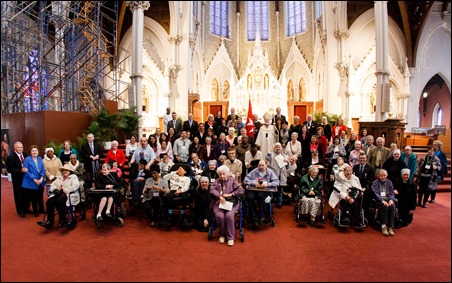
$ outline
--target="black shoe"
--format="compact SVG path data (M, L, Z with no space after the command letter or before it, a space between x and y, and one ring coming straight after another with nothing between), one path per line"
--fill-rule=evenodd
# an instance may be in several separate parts
M282 204L278 204L277 207L279 209L283 208L282 207Z
M24 218L25 216L26 215L22 212L20 212L19 215L20 217Z
M42 221L37 222L37 224L41 226L47 228L45 229L49 229L53 227L53 223L47 220L47 221L44 222Z
M421 206L421 203L419 202L418 201L417 206Z
M422 206L423 208L427 208L428 207L425 202Z
M39 213L38 212L34 212L34 217L39 217Z
M313 227L314 225L315 227L315 221L311 220L309 223L309 225Z
M113 217L111 213L106 213L106 215L108 218L112 218Z
M58 227L63 227L67 225L67 222L59 222Z
M433 199L432 199L427 202L434 203L435 203L435 200Z

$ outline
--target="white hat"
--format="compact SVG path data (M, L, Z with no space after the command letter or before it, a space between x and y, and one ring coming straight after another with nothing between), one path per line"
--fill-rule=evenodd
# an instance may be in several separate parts
M54 151L55 150L51 147L45 149L45 154L47 154L47 152L51 150L53 153Z
M401 175L405 174L406 173L410 174L410 169L406 168L405 168L401 170Z

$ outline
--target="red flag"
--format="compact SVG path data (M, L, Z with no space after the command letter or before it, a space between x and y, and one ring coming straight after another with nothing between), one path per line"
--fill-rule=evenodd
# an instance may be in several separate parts
M253 115L251 102L249 99L249 105L247 119L246 125L247 135L253 138L254 138L254 128L255 130L254 123L254 117Z

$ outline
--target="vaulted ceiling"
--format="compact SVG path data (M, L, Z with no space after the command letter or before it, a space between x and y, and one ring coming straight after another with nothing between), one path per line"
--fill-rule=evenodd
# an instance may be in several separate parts
M407 48L408 65L411 67L415 65L415 59L414 55L416 52L421 30L425 22L426 18L432 7L435 1L387 1L388 7L388 14L398 25L404 35ZM149 9L144 12L145 16L149 17L160 23L169 34L170 26L169 1L152 1ZM347 1L348 22L349 26L363 13L374 6L374 1ZM118 25L118 43L121 40L125 32L129 29L132 24L132 13L126 6L126 1L120 1L120 13ZM436 1L442 3L442 7L441 11L446 11L450 10L451 1Z

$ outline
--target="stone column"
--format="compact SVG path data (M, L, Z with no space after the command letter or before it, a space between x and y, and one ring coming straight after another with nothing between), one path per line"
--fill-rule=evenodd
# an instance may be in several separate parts
M386 118L386 113L389 107L384 106L389 104L388 101L390 98L389 88L386 87L388 80L388 18L387 1L375 1L375 16L376 50L376 69L377 83L376 104L375 121L384 121Z
M143 40L144 18L144 11L150 7L150 1L127 1L126 3L130 9L133 14L132 33L132 62L131 75L132 85L134 86L135 94L134 92L137 109L137 115L142 116L142 105L141 82L143 75L142 76L143 48ZM142 122L141 117L138 127L138 140L142 135Z

